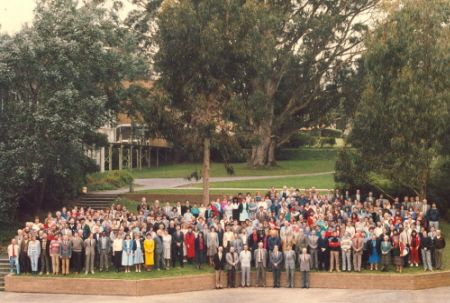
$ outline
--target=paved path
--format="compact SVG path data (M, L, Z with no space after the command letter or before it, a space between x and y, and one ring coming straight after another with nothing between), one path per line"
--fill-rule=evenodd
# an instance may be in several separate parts
M104 296L78 295L40 294L0 292L0 302L26 303L33 302L95 302L122 303L126 302L141 303L153 302L164 303L179 302L181 297L183 302L208 302L213 303L218 302L256 302L261 303L266 302L270 303L277 302L353 302L358 303L377 302L411 302L415 303L426 302L431 302L435 303L444 302L449 302L450 294L450 287L411 291L407 290L357 290L335 289L285 289L287 288L277 289L270 288L262 289L242 289L242 288L227 290L229 289L192 292L173 294L138 297Z
M193 180L189 181L183 178L149 178L147 179L135 179L134 183L140 185L139 187L135 187L135 191L155 189L171 189L175 188L186 189L193 189L191 188L186 188L194 184L198 184L202 183L202 180L197 181ZM309 173L305 174L289 175L265 176L246 176L240 177L236 176L224 177L211 177L210 182L236 181L243 180L266 179L278 178L293 177L308 176L330 174L335 172L333 170L329 172ZM120 194L129 192L129 188L122 188L122 189L107 191L97 192L100 194Z

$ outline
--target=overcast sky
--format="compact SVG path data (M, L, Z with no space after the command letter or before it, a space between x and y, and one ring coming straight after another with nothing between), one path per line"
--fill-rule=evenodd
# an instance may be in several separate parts
M33 19L33 10L35 7L35 0L0 0L0 23L1 27L0 32L7 32L8 34L12 34L19 31L24 23L31 23ZM126 17L127 12L131 10L133 6L127 1L122 1L124 5L124 8L122 12L121 17Z
M1 31L11 34L20 30L23 24L27 22L30 23L33 19L33 10L35 6L34 0L0 0L0 19Z

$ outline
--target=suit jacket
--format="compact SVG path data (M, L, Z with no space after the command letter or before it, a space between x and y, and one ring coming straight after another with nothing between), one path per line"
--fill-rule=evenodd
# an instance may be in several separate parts
M259 259L260 250L261 251L262 257L262 264L263 268L266 268L267 250L263 248L264 249L256 249L254 252L255 268L259 268L260 264Z
M308 248L309 242L309 241L308 237L304 234L302 235L297 237L295 250L297 254L299 254L301 253L303 248Z
M72 253L72 245L71 241L61 241L60 246L60 255L62 259L66 259L71 257Z
M224 252L222 252L222 258L219 258L219 253L216 253L214 256L213 263L214 261L214 269L217 270L224 270L224 269L226 262L226 253Z
M230 242L231 246L235 248L238 254L239 253L243 250L243 243L241 239L239 237L238 239L234 239Z
M356 240L356 238L352 240L352 244L353 254L362 255L363 253L364 243L364 239L358 238ZM361 251L355 251L359 249Z
M16 241L16 245L19 245L17 246L21 247L23 239L24 238L23 235L21 237L17 236L15 236ZM20 249L19 250L19 255L20 253Z
M256 213L256 219L261 223L265 220L269 219L268 218L268 217L267 213L263 211L262 213L258 210Z
M273 265L276 264L279 266L276 268L280 268L281 263L283 259L283 253L281 251L277 251L277 252L274 251L270 253L270 260Z
M86 256L95 255L95 249L97 245L95 239L91 239L89 238L85 240L84 239L84 244L85 252ZM92 244L91 242L92 240Z
M299 262L300 266L300 271L310 271L310 255L308 254L300 254L298 257Z
M295 244L295 241L293 237L291 236L283 236L285 237L281 237L281 241L282 249L283 252L287 250L287 245L291 245L292 248Z
M180 231L178 236L178 232L174 232L172 236L172 242L175 244L179 244L177 243L183 244L184 240L184 236L183 232Z
M282 254L284 254L284 258L285 264L286 269L295 269L296 255L295 251L293 250L289 250L291 251L286 251Z
M427 204L425 205L422 204L418 209L419 209L419 211L423 212L424 216L427 216L428 211L431 209L431 206Z
M313 236L312 235L308 237L308 243L310 248L312 249L314 246L316 250L318 247L318 241L319 237L317 235Z
M103 251L104 249L108 254L111 250L111 239L109 237L105 236L106 240L104 248L103 245L102 237L101 236L98 242L97 240L97 249L99 253Z
M163 242L157 234L153 239L155 244L155 250L154 248L155 254L163 254L164 250Z
M234 268L239 262L239 257L238 253L234 252L232 253L230 252L226 254L226 268L227 270L231 270L233 267L232 263L234 263L236 263L235 264ZM233 261L233 255L234 257L234 262Z
M231 230L233 233L234 234L239 234L237 235L241 234L242 229L241 226L233 226L232 225Z

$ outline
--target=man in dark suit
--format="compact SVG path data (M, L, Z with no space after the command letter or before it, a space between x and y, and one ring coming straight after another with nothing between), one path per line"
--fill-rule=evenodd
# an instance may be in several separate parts
M226 261L226 257L222 246L218 247L218 252L214 255L214 259L213 260L216 277L216 289L222 289L222 272L224 269Z
M176 230L172 236L173 250L173 257L172 259L173 267L175 267L176 260L178 259L181 267L184 267L183 260L183 248L184 236L183 232L180 231L180 227L181 226L177 225Z
M329 269L329 265L330 257L329 253L328 240L326 237L326 232L322 230L321 235L321 236L318 240L318 250L319 270L321 271L323 270L328 271Z
M279 250L278 246L275 246L273 252L271 252L270 256L270 260L272 265L273 277L274 282L273 283L273 288L279 288L280 286L280 277L281 265L283 258L283 253L279 251Z

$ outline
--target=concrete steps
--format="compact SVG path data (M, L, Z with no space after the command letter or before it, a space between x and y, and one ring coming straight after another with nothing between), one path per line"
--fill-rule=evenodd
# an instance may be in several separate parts
M102 209L109 208L113 202L118 196L119 195L105 194L83 194L80 199L73 204L80 207L85 207L83 208L90 207L96 209Z
M4 291L5 285L5 276L9 274L10 267L9 266L9 259L3 258L1 258L0 261L0 291Z

